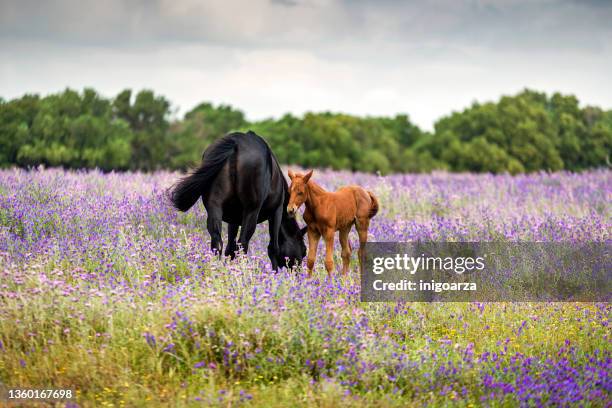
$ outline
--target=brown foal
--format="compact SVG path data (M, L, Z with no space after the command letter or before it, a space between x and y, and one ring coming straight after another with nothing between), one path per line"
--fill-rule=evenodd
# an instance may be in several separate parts
M311 180L312 170L305 174L296 174L289 170L288 175L291 180L290 195L287 211L290 216L294 216L301 205L305 203L304 220L307 224L308 241L309 245L307 264L310 275L314 267L318 243L322 235L325 241L326 249L325 266L329 276L334 267L333 257L334 233L339 230L339 238L342 249L343 275L348 273L350 265L350 258L352 251L348 238L351 227L355 225L358 233L360 245L359 250L360 267L363 267L365 252L364 246L367 241L370 219L375 216L379 209L378 200L372 193L356 185L343 187L335 192L328 192Z

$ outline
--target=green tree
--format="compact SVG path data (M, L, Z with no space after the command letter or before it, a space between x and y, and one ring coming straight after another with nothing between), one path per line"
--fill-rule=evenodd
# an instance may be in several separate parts
M130 162L130 169L151 170L168 167L170 158L168 148L170 144L169 126L170 104L163 96L157 96L150 90L140 90L132 102L132 94L130 90L124 90L113 100L114 116L127 122L132 132L131 145L132 156Z
M281 163L369 172L427 172L435 170L510 173L566 169L574 171L596 167L609 167L612 147L612 112L595 107L581 107L577 97L556 93L551 96L527 89L514 96L503 96L497 102L477 103L460 112L455 112L436 121L434 133L422 132L405 114L392 117L364 117L330 112L308 113L302 116L287 114L280 118L248 122L242 112L230 106L201 103L178 120L170 121L170 102L146 89L134 95L128 88L110 100L87 87L81 93L70 89L43 97L28 95L8 101L0 98L0 166L31 166L42 164L75 168L127 169L148 171L160 168L186 168L200 161L202 151L216 139L229 132L251 129L266 138Z
M203 150L216 139L232 131L237 131L244 127L247 123L242 112L226 105L215 106L208 103L202 103L187 113L182 121L172 124L170 131L170 154L169 167L185 169L200 161Z

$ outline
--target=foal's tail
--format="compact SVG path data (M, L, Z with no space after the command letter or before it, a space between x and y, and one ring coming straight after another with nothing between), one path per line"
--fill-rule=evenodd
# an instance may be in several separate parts
M379 208L379 204L378 200L374 194L370 191L367 191L369 195L371 200L371 204L368 216L370 219L374 217L378 212Z
M214 143L205 150L203 157L203 161L199 168L195 169L188 175L184 177L176 184L171 188L170 197L173 205L177 210L185 212L192 207L203 193L206 186L212 182L230 156L235 152L236 146L235 140L229 134Z

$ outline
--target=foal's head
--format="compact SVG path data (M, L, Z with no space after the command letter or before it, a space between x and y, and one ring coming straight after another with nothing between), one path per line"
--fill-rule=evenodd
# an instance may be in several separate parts
M298 209L303 205L307 198L307 191L308 187L307 184L313 174L313 170L310 170L307 174L293 173L290 169L288 173L291 183L289 190L290 194L289 201L287 208L287 212L289 216L294 217Z

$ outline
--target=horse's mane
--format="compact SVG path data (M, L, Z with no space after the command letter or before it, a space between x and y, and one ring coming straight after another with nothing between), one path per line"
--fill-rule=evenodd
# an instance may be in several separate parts
M267 161L271 171L276 168L280 176L282 183L283 188L283 192L285 196L285 207L288 203L289 195L289 187L287 182L284 176L280 165L276 157L273 152L268 143L265 139L258 135L250 130L246 133L256 137L258 141L262 142L266 149L268 153Z
M285 210L284 210L288 204L289 200L289 186L284 176L280 165L277 159L269 145L265 139L251 131L246 132L257 137L260 141L264 143L268 153L268 159L271 171L275 168L278 173L281 180L284 198L283 205L283 215L281 225L285 229L287 233L293 236L300 231L299 225L295 219L287 216Z

